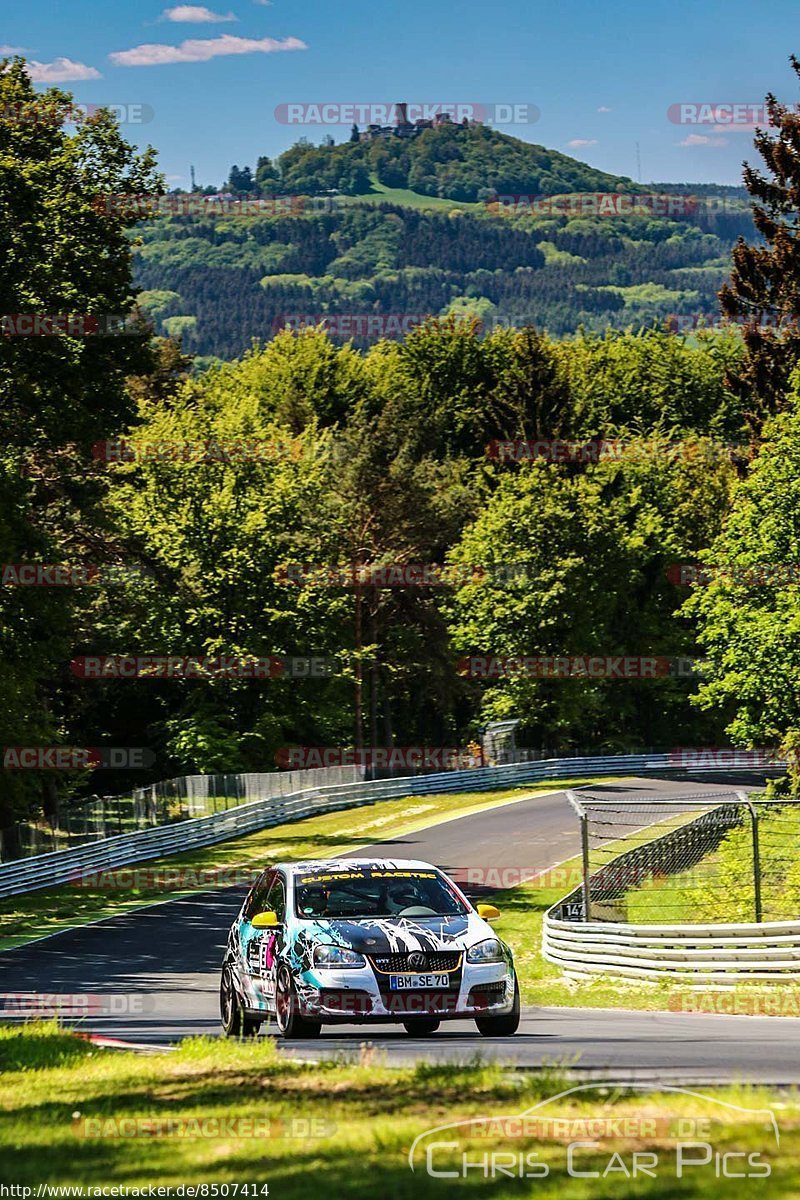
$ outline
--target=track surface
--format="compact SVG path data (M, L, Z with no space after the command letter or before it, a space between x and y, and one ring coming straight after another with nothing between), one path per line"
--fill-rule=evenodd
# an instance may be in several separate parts
M469 1058L477 1051L501 1061L534 1068L544 1062L576 1060L576 1068L609 1077L708 1082L739 1078L778 1083L800 1082L800 1042L797 1019L787 1018L695 1016L685 1014L527 1008L518 1035L512 1039L482 1039L471 1021L445 1023L432 1039L414 1039L390 1026L329 1026L320 1039L282 1046L282 1052L309 1059L359 1052L360 1044L369 1040L390 1062ZM73 1023L85 1030L160 1046L190 1035L218 1033L219 967L229 927L238 910L245 889L235 887L170 902L62 934L0 955L0 991L88 996L89 1015ZM524 878L579 852L577 820L563 792L530 797L488 812L451 820L394 841L365 846L359 854L424 859L452 871L490 867ZM731 790L732 782L699 785L647 779L626 781L592 789L597 794L633 794L652 797Z

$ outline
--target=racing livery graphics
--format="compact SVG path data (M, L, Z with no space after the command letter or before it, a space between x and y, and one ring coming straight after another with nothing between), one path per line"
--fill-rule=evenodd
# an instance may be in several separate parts
M249 893L231 930L223 964L220 995L223 1030L227 1035L254 1036L264 1021L274 1022L283 1037L317 1036L323 1024L347 1022L397 1022L416 1035L434 1033L442 1019L474 1018L480 1032L493 1037L516 1033L519 1022L519 991L510 949L494 934L487 920L500 914L490 905L474 906L450 879L435 867L421 861L343 859L274 865L263 873Z

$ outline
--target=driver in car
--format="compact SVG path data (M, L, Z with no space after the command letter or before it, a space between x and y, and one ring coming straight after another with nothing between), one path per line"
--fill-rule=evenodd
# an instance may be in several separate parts
M411 881L402 881L390 887L387 896L387 908L389 913L398 914L413 910L406 915L423 915L433 912L426 903L426 899L420 888Z

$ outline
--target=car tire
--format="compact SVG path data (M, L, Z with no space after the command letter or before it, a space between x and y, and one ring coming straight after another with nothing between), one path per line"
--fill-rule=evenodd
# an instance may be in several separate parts
M282 1038L287 1039L309 1038L319 1036L322 1022L304 1018L301 1014L296 992L288 969L284 966L279 968L276 979L275 1004L277 1029Z
M403 1022L404 1029L409 1035L416 1036L427 1036L436 1032L441 1024L439 1018L422 1018Z
M246 1015L235 987L231 968L226 965L223 969L220 987L220 1009L223 1034L227 1037L249 1038L256 1036L262 1024L261 1020Z
M480 1034L487 1037L497 1037L512 1036L517 1032L520 1022L520 998L518 981L515 975L514 986L514 997L511 1011L506 1014L495 1016L476 1017L476 1025Z

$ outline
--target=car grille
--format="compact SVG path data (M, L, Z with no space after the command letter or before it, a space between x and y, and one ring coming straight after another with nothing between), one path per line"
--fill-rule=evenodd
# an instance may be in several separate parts
M409 956L420 952L410 951L371 956L372 961L377 970L384 973L420 973L453 971L457 969L460 963L461 951L432 951L424 952L424 964L410 966L408 962Z

